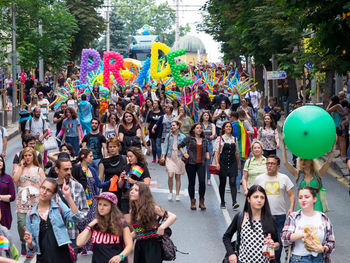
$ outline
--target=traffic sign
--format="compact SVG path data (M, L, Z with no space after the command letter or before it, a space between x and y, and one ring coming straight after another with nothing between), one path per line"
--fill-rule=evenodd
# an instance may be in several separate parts
M266 72L267 78L267 80L271 80L286 79L287 77L287 75L285 71L268 71Z

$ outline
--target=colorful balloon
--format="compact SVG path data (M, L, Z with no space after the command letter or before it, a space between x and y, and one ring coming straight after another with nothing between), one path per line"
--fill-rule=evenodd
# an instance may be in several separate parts
M185 63L182 63L176 64L175 59L175 57L181 56L187 53L185 49L178 49L180 50L171 51L167 54L168 64L170 65L171 71L177 86L179 87L183 87L188 85L193 84L193 79L185 78L181 77L180 74L181 70L183 70L187 67Z
M166 65L165 69L160 72L158 72L158 62L159 64L158 51L161 50L166 56L171 49L166 45L162 43L156 42L152 44L151 51L151 60L150 69L151 77L154 79L161 79L167 77L171 72L170 66L169 63Z
M92 49L83 49L82 52L80 70L80 83L85 84L87 81L87 74L88 72L96 69L99 67L101 59L100 55L96 50ZM92 63L90 65L89 62L89 57L92 57L93 59Z
M304 159L312 159L321 157L329 151L335 143L336 135L336 130L334 122L331 116L325 110L318 106L308 105L299 108L293 111L287 118L284 125L283 130L285 144L292 153L297 156Z
M110 85L110 72L112 72L114 76L115 79L119 85L123 85L124 84L124 80L120 73L121 72L119 72L123 65L123 58L118 52L110 51L108 52L104 52L103 73L103 83L104 87L109 87ZM116 60L115 61L111 63L112 59Z

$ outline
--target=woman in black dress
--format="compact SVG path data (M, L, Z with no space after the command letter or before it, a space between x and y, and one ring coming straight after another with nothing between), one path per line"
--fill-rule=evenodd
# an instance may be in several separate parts
M159 101L154 101L153 104L153 108L149 113L146 122L146 135L149 135L151 142L153 159L152 162L155 163L157 159L156 158L158 154L158 159L162 158L161 157L161 140L160 136L158 139L159 127L155 130L152 130L154 126L161 117L163 115L164 115L160 107Z
M222 127L220 136L216 140L214 144L214 153L216 166L219 171L219 181L220 179L219 188L221 202L220 209L226 209L225 200L225 189L226 185L227 177L229 178L229 183L231 191L232 203L232 208L236 209L240 206L236 201L237 192L236 183L236 177L239 170L241 170L240 154L237 139L233 135L233 130L231 122L225 122Z
M126 154L127 149L132 146L140 147L141 149L141 137L142 137L140 125L138 124L138 120L132 112L126 111L123 116L122 122L120 126L119 127L119 139L123 144L122 154Z
M100 181L107 183L102 188L103 192L110 192L115 193L119 200L120 200L121 196L121 192L119 188L117 183L120 176L122 172L126 170L127 162L126 157L119 154L121 147L121 143L116 137L112 137L107 140L107 146L108 156L107 158L103 158L99 164L99 177ZM120 201L118 204L120 208Z

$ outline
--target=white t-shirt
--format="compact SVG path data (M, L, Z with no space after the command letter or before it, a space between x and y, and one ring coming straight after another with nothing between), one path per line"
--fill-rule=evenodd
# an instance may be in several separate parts
M254 108L257 108L258 106L259 99L261 98L261 94L257 91L250 91L246 94L245 98L250 99L251 102Z
M41 113L44 114L48 114L47 109L48 104L49 106L49 102L46 98L42 98L44 99L38 101L39 106L40 104L41 109Z
M37 121L34 117L26 122L25 130L29 130L31 134L35 136L36 135L42 136L44 131L48 129L48 125L46 121L44 119L44 122L41 116ZM31 130L30 127L30 122L31 124ZM43 125L44 123L44 127Z
M0 153L2 153L3 149L3 138L8 136L8 135L7 131L4 127L0 126Z
M219 128L222 128L222 125L226 122L230 120L228 119L230 118L226 117L230 115L230 109L225 109L224 112L227 114L225 115L221 115L223 111L223 110L219 109L216 109L216 113L219 117L216 122L216 126Z
M254 184L262 186L265 190L267 195L272 215L285 215L288 209L286 199L288 196L287 192L292 189L294 185L287 175L281 173L277 173L277 176L268 176L265 172L265 174L260 175L255 179Z
M300 220L296 220L296 225L295 234L303 233L305 228L306 227L310 228L311 232L315 232L316 236L319 240L322 243L324 239L325 227L325 226L322 222L322 216L320 212L315 211L316 213L315 215L310 217L305 215L302 211L301 214ZM318 253L309 251L306 249L304 244L302 240L298 239L299 240L296 240L294 248L292 253L299 256L306 256L311 254L316 257Z

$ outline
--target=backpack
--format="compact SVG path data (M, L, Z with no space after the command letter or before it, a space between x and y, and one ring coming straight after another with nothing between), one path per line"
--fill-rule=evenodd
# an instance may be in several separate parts
M32 123L33 118L29 120L29 131L31 131ZM45 121L42 117L41 120L42 118L42 121L43 131L45 126Z

